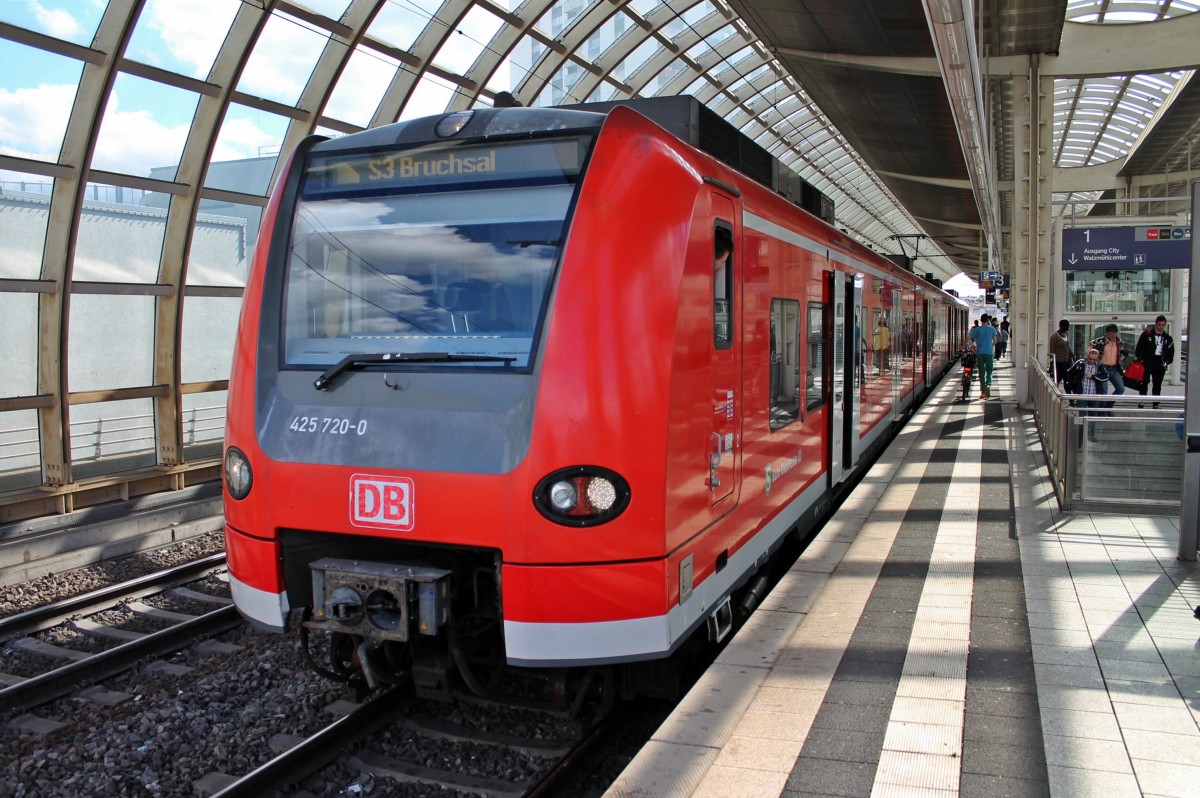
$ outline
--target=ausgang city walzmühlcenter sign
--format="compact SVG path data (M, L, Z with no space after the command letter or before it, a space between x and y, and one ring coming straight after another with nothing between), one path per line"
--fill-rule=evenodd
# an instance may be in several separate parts
M1069 271L1086 270L1119 270L1189 268L1191 256L1191 228L1158 225L1154 226L1133 226L1068 228L1063 230L1062 268Z

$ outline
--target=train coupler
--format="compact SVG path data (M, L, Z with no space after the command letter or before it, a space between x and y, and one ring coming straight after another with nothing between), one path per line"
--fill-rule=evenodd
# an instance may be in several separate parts
M366 639L380 641L407 642L415 635L436 637L449 620L449 601L450 571L417 564L367 562L324 557L310 564L313 588L313 611L305 625L313 629L360 636Z

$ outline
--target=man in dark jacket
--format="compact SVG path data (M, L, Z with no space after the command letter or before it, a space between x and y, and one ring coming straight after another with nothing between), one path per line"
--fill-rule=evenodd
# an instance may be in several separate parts
M1156 396L1161 395L1161 386L1166 369L1174 360L1175 350L1172 337L1165 332L1166 317L1160 314L1152 327L1148 326L1140 336L1135 347L1135 358L1142 363L1146 371L1146 376L1139 391L1140 395L1145 396L1152 383L1152 393ZM1154 408L1159 407L1156 402Z

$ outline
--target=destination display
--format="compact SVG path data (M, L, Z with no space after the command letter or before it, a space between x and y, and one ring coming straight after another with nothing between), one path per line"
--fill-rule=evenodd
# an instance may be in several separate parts
M404 150L322 154L314 153L305 174L304 196L370 192L377 190L409 190L443 185L502 180L515 178L534 179L573 177L579 173L586 153L587 140L579 137L542 141L426 147Z
M1155 226L1134 226L1067 228L1063 230L1062 269L1069 271L1093 270L1106 271L1149 269L1185 269L1191 266L1191 228L1156 224Z

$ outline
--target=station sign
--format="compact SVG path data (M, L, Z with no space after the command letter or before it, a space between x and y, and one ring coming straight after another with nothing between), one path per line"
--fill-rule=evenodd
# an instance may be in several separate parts
M1191 228L1166 225L1152 226L1128 226L1067 228L1063 230L1062 269L1069 271L1093 270L1102 271L1153 269L1189 268L1191 259Z
M985 289L1008 290L1010 283L1010 275L994 271L983 271L980 276L980 286Z

